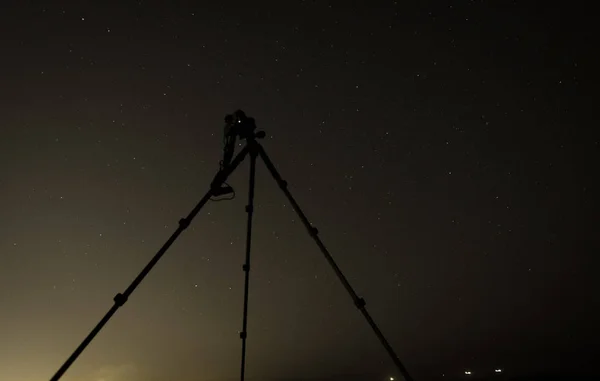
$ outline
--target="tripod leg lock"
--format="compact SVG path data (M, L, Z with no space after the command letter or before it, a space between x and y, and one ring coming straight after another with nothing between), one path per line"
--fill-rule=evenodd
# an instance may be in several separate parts
M244 272L248 272L250 269L250 268L249 264L244 264L242 267Z
M314 226L310 228L310 234L314 237L316 237L319 233L318 229Z
M287 181L283 180L284 179L279 179L277 182L281 189L287 189L288 184Z
M240 332L239 337L240 335L240 339L246 339L247 335L247 333L245 332Z
M127 300L127 297L124 295L120 293L116 294L118 295L115 295L114 299L113 299L116 305L119 307L123 306Z
M366 305L366 301L362 298L359 298L355 299L355 304L358 309L363 309Z
M190 221L186 218L182 218L179 220L179 224L182 230L188 228L190 224Z

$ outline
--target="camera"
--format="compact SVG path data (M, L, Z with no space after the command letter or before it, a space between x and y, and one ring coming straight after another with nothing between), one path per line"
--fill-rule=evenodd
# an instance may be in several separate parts
M256 126L254 118L248 118L245 113L241 110L237 110L234 114L230 114L225 117L225 122L226 124L225 128L226 132L225 133L227 138L233 138L238 137L241 139L246 139L254 136L254 131L256 128Z

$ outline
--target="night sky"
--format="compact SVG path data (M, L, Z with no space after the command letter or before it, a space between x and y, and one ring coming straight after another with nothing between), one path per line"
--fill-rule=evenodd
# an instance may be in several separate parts
M267 134L263 146L336 261L415 380L489 373L501 367L508 376L544 372L593 373L592 345L599 341L598 254L597 162L600 150L591 87L592 26L573 2L564 9L534 6L523 1L280 1L3 2L0 17L0 381L47 381L112 305L113 296L127 287L207 190L222 157L223 117L241 107ZM62 379L68 381L229 381L238 378L240 362L248 168L248 160L228 180L237 192L234 200L209 203ZM254 380L325 379L384 381L389 377L402 378L260 160L257 174L248 331L247 376Z

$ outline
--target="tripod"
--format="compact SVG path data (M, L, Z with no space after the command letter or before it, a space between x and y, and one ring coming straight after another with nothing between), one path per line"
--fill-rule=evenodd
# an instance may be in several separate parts
M227 179L247 156L250 155L250 169L248 203L246 207L247 217L247 229L245 259L243 270L245 274L245 280L242 329L240 336L242 343L241 370L241 381L245 378L247 327L250 262L252 227L256 165L256 159L260 156L270 173L289 201L320 250L349 294L354 304L363 315L388 354L406 381L412 381L412 378L366 309L366 301L357 295L319 237L318 231L309 221L288 189L287 182L283 180L262 146L257 140L264 138L265 133L261 131L254 133L255 124L253 118L246 118L242 111L237 111L235 120L231 114L226 117L226 121L237 128L227 129L234 132L233 140L237 136L246 140L246 144L231 162L232 152L225 152L229 159L224 160L222 168L215 177L209 190L187 216L180 219L178 228L164 244L123 293L118 293L114 298L114 304L94 328L53 376L50 381L58 381L75 361L120 307L124 305L130 296L183 231L187 228L204 205L214 196L228 193L233 190L229 186L221 187Z

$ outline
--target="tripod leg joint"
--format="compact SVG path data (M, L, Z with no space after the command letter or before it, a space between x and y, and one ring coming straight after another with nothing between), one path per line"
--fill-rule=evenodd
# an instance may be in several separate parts
M250 270L250 265L248 264L244 264L242 267L244 272L249 272Z
M127 300L127 297L124 295L120 293L119 293L117 294L116 294L113 300L114 300L115 304L119 307L123 306Z
M317 228L313 226L311 226L309 230L310 230L310 234L314 237L316 237L317 236L319 232Z
M240 332L239 337L240 335L240 339L246 339L247 335L247 332L243 331L245 332Z
M182 218L179 220L179 224L182 230L188 228L190 224L190 221L186 218Z
M355 304L358 309L363 309L366 305L366 300L365 302L364 298L358 298L356 299L355 300Z
M245 207L245 211L248 213L252 213L254 210L254 209L252 205L248 205Z
M286 190L288 185L287 181L286 181L282 179L278 179L278 181L277 182L280 188L285 190L285 188Z

